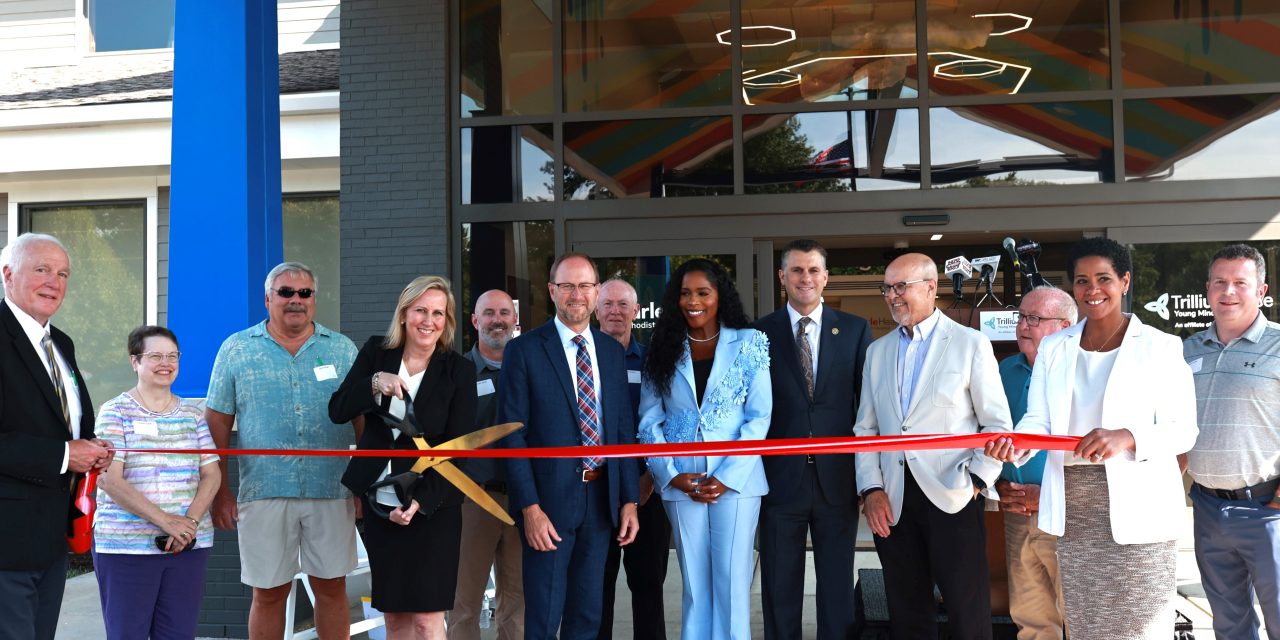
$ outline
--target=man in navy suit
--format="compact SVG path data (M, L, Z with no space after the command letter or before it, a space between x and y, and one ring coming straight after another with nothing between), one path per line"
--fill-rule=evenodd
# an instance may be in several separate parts
M765 638L769 640L800 638L807 532L812 539L817 582L817 638L848 638L853 626L852 587L854 548L858 519L853 455L830 455L764 456L764 466L770 489L763 501L759 529ZM788 296L785 307L761 319L756 326L769 337L771 360L781 373L772 377L774 407L768 438L790 438L852 436L866 351L871 339L867 320L823 306L822 293L828 279L825 248L813 240L795 240L783 248L778 277Z
M524 538L525 637L530 640L593 640L601 621L604 568L612 529L618 528L618 544L630 544L637 532L638 477L634 462L588 458L514 458L507 460L510 507ZM506 347L499 391L498 422L520 422L526 426L502 441L505 447L546 447L635 443L635 431L624 352L619 343L589 325L600 282L592 259L582 253L566 253L552 264L548 289L557 311L553 320L511 341Z

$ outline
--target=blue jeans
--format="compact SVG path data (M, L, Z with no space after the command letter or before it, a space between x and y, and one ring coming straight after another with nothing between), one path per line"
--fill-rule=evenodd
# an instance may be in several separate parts
M1194 534L1196 557L1204 589L1214 617L1214 631L1219 640L1259 640L1259 623L1253 605L1253 596L1256 591L1270 640L1280 640L1280 510L1268 508L1265 502L1250 500L1225 500L1194 485L1190 491L1194 512Z

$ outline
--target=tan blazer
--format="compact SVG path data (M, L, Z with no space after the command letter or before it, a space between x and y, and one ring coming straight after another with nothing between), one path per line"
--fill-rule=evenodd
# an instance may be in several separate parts
M1138 544L1173 540L1185 515L1183 488L1176 455L1192 449L1197 437L1196 394L1190 368L1183 359L1180 339L1145 325L1133 315L1104 391L1101 428L1130 430L1136 443L1136 452L1110 458L1105 463L1110 503L1110 518L1114 541L1121 544ZM1017 432L1068 435L1077 357L1085 321L1043 339L1039 349L1030 384L1027 412L1017 425ZM1064 461L1072 452L1049 451L1041 488L1038 526L1047 533L1062 536L1065 523L1063 476Z
M1009 431L1013 425L990 340L975 330L962 326L935 310L939 317L907 414L902 415L896 372L899 334L897 330L872 342L868 350L864 370L861 402L853 433L858 436L932 434L964 434L982 431ZM905 465L909 465L912 475L931 502L945 513L956 513L974 498L971 472L993 487L1002 464L985 456L982 449L953 449L856 454L855 461L859 489L882 486L890 499L894 524L901 515Z

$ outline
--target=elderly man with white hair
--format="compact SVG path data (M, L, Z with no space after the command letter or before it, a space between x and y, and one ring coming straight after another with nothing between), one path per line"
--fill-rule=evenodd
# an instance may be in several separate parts
M74 512L71 499L75 475L108 466L113 455L105 442L94 438L94 414L71 338L50 323L65 298L71 273L70 261L65 247L53 236L30 233L20 236L0 253L0 269L3 273L4 299L0 306L0 330L8 339L0 340L0 519L10 524L0 529L0 630L0 639L52 639L55 634L64 589L68 549L65 535Z

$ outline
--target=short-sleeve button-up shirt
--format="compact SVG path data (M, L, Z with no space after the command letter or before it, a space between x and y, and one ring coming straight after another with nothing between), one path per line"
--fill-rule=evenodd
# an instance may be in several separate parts
M239 447L250 449L347 449L355 443L353 428L332 423L328 417L328 401L347 374L358 351L350 339L317 323L313 334L293 355L271 337L264 322L227 337L217 355L210 378L207 407L216 411L237 416ZM243 502L269 498L337 499L351 496L339 481L350 459L343 457L325 458L288 456L241 456L238 501Z

